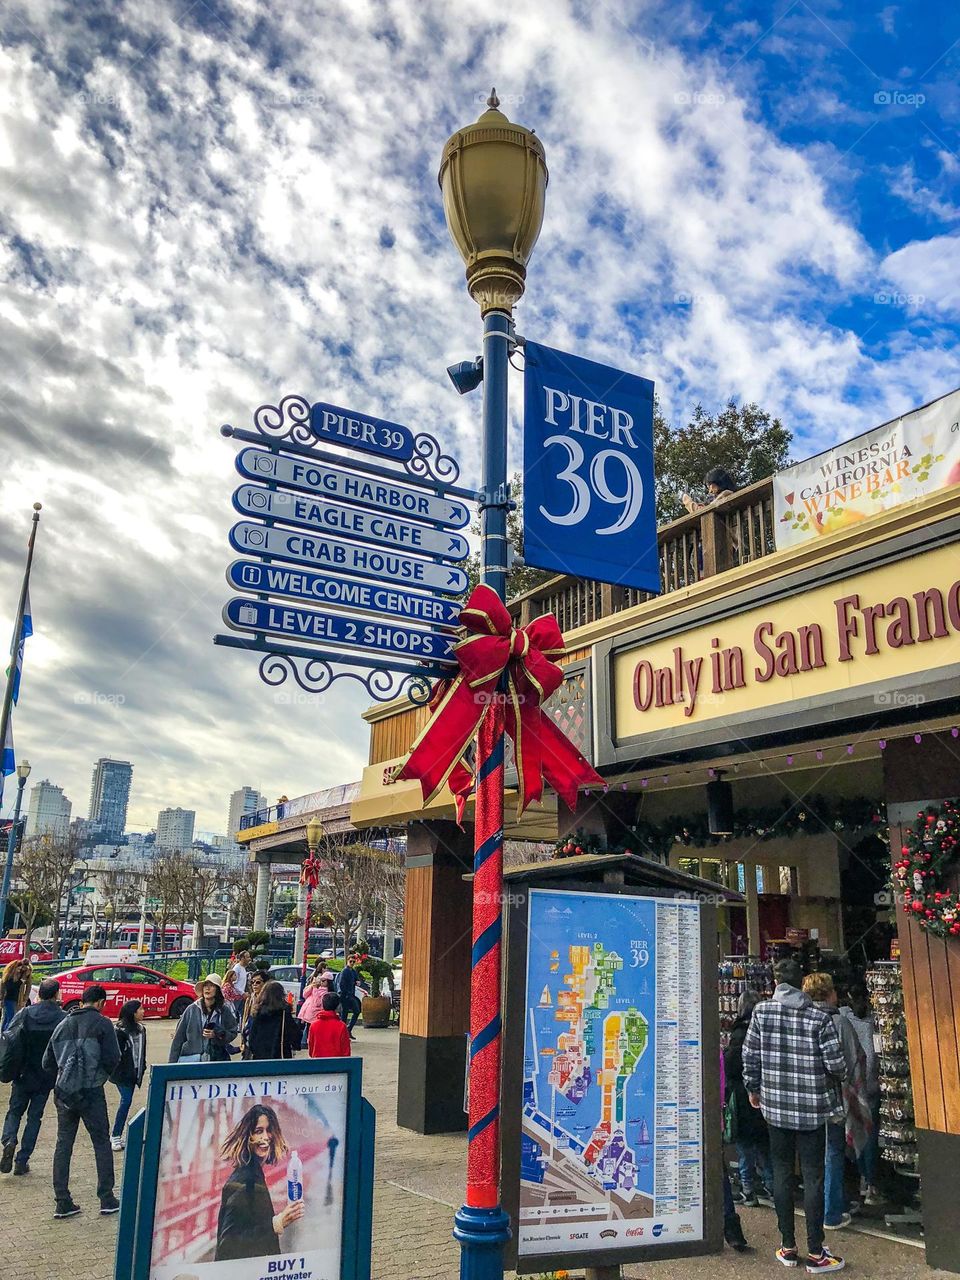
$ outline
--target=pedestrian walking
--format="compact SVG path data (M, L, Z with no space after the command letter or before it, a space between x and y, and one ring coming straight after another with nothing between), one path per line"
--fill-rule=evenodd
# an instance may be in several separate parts
M302 1034L300 1024L288 1006L285 991L279 982L267 981L251 1017L247 1041L250 1059L290 1059L299 1045Z
M43 1068L56 1073L54 1093L58 1119L58 1135L53 1161L53 1184L56 1203L55 1218L68 1218L80 1212L80 1207L72 1198L69 1187L70 1165L78 1127L82 1120L93 1144L97 1173L97 1192L102 1216L119 1212L119 1203L114 1194L114 1170L104 1085L120 1061L120 1051L113 1023L102 1014L108 994L100 984L93 984L84 990L81 1004L70 1011L53 1031L43 1057Z
M857 1155L864 1149L872 1126L869 1103L866 1097L865 1056L856 1032L849 1020L840 1015L837 995L831 975L816 971L803 979L803 990L818 1008L832 1019L841 1043L847 1071L842 1087L843 1114L837 1119L828 1120L826 1133L824 1226L828 1230L843 1229L851 1223L853 1214L860 1208L859 1202L848 1199L845 1185L846 1155L848 1144Z
M310 1058L343 1057L351 1057L350 1038L346 1026L337 1013L339 999L336 993L326 992L320 996L321 1007L310 1023L308 1034L308 1052Z
M752 1251L745 1237L733 1197L725 1158L721 1163L724 1223L724 1241L739 1253ZM727 1091L724 1055L721 1051L719 1062L720 1098L724 1099Z
M877 1186L879 1154L880 1091L879 1078L879 1060L875 1043L876 1027L868 993L862 985L850 988L848 1005L841 1005L840 1012L852 1025L864 1052L865 1092L871 1114L872 1127L858 1161L861 1177L861 1192L867 1205L875 1206L883 1203L884 1198Z
M13 1077L10 1099L2 1130L0 1162L0 1173L13 1172L16 1177L29 1173L29 1161L37 1142L45 1108L56 1079L56 1072L46 1071L43 1060L52 1033L65 1016L60 1004L60 985L54 978L40 982L38 1003L21 1009L14 1017L7 1030L7 1035L15 1044L17 1068ZM17 1146L20 1123L26 1113L26 1120L18 1152Z
M251 956L249 951L244 950L237 955L232 966L234 976L232 984L237 994L233 1001L233 1009L239 1025L243 1014L243 1007L248 993L249 971Z
M754 1208L760 1203L760 1198L772 1205L773 1178L769 1154L769 1138L766 1124L760 1111L750 1106L743 1080L743 1045L754 1009L761 999L759 993L753 990L745 990L740 998L737 1017L731 1029L727 1047L724 1054L726 1085L725 1103L728 1114L735 1116L735 1135L733 1139L737 1149L741 1190L738 1202Z
M243 998L239 992L235 984L236 974L236 968L232 967L228 967L224 975L221 989L225 999L233 1007L236 1014L238 1001L242 1004Z
M182 1014L172 1040L168 1061L175 1062L225 1061L229 1059L228 1045L237 1037L237 1024L233 1009L224 999L221 987L223 982L219 974L211 973L199 979L195 986L197 998Z
M349 1038L355 1040L353 1031L361 1010L361 1003L356 993L358 977L359 955L351 955L347 960L336 981L336 989L340 999L340 1015L347 1027Z
M13 960L5 967L0 978L0 995L2 995L2 1024L0 1024L0 1031L5 1031L8 1025L19 1011L29 1003L32 974L32 965L27 960Z
M120 1055L120 1061L111 1078L120 1093L120 1103L114 1121L111 1138L112 1150L123 1150L125 1145L124 1130L135 1091L142 1083L146 1071L147 1055L147 1037L143 1022L145 1011L141 1001L133 999L125 1002L120 1011L116 1026Z
M247 1059L251 1056L249 1052L249 1035L253 1017L267 981L264 971L256 970L249 976L248 989L241 1011L240 1023L241 1043L243 1058Z
M803 1185L807 1240L806 1270L810 1273L840 1271L845 1262L824 1247L824 1185L826 1121L843 1117L841 1086L847 1070L835 1020L801 991L802 975L799 965L789 958L774 965L776 988L772 999L756 1005L743 1043L743 1080L751 1106L761 1109L768 1127L776 1209L781 1242L775 1256L786 1267L796 1267L801 1262L796 1243L794 1204L794 1165L799 1155Z

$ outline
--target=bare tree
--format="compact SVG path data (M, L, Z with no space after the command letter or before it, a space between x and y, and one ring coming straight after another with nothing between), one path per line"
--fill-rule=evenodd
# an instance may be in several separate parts
M220 875L220 879L229 898L235 924L252 928L254 921L257 879L257 869L254 863L245 863L225 868Z
M338 935L342 935L345 953L361 925L369 917L377 903L382 900L386 876L385 867L389 865L390 855L367 845L349 842L342 833L324 837L319 849L322 865L318 887L314 894L314 902L331 920L334 950L336 951Z
M24 954L28 955L31 936L38 923L46 919L52 919L56 913L54 902L50 860L42 838L23 842L13 868L12 886L9 900L21 917L24 930Z
M60 905L66 893L73 869L81 851L81 840L74 829L62 837L48 832L29 843L38 845L46 865L46 878L53 912L51 949L56 952L59 946L60 934Z
M200 934L194 940L194 947L199 946L203 935L205 915L213 903L221 885L222 875L221 868L204 861L201 855L194 853L184 855L183 862L182 884L190 917Z

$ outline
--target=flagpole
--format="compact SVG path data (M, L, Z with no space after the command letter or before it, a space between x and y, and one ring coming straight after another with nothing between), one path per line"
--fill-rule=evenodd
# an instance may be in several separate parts
M2 706L0 713L0 754L5 747L15 685L17 664L16 659L29 583L40 511L43 505L35 502L33 509L32 525L28 545L27 559L21 587L11 646L11 662L8 671ZM2 797L3 780L0 776L0 797Z

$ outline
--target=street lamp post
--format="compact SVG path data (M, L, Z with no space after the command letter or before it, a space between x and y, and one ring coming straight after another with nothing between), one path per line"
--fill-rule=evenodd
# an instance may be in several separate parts
M0 892L0 931L2 931L5 918L11 884L14 855L19 824L23 792L32 767L27 760L23 760L16 768L18 785L13 818L9 832L5 866L2 885Z
M482 493L482 579L505 602L508 563L507 528L509 497L507 461L508 407L507 368L513 337L512 309L524 291L526 265L541 230L548 177L543 146L532 131L510 122L502 112L494 89L479 120L451 135L444 148L439 175L448 229L466 265L467 289L480 307L483 320ZM501 930L503 874L503 814L504 718L501 698L482 721L477 740L470 1033L467 1200L455 1217L454 1235L461 1245L461 1280L503 1280L503 1247L509 1237L509 1222L499 1203L499 1129L501 1034Z
M318 882L319 864L317 856L317 848L323 836L323 828L319 819L313 818L306 823L306 835L308 854L301 871L301 883L306 885L307 890L304 917L304 942L302 963L301 992L305 986L308 962L311 910L313 891Z

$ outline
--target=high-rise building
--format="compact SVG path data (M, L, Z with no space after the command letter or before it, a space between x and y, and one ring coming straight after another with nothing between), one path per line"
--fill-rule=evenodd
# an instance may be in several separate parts
M72 806L71 801L65 796L61 787L53 784L47 779L34 784L31 790L25 832L27 838L36 836L49 835L58 840L65 840L69 829Z
M193 842L194 827L196 815L194 811L177 808L167 808L159 812L157 821L156 850L189 850Z
M231 794L229 806L227 833L229 839L233 841L241 826L241 817L267 807L266 797L250 786L243 786Z
M130 762L101 758L95 763L92 779L89 812L89 822L99 828L100 839L104 842L117 841L122 837L126 823L128 801L133 767Z

